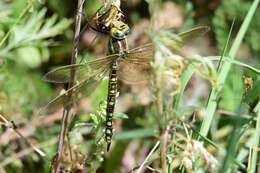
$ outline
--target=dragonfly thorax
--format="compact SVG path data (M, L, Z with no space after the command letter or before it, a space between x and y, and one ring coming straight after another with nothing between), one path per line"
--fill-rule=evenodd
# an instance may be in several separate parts
M108 45L109 49L109 53L112 54L119 54L118 58L123 56L125 55L125 51L127 51L128 50L127 45L126 39L119 39L112 37L109 41Z

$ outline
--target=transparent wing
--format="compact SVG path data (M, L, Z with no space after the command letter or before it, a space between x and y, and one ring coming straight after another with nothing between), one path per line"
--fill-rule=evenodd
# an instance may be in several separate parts
M124 59L121 59L119 62L118 77L120 80L126 83L133 84L137 83L144 82L150 79L151 75L151 65L148 63L133 63Z
M69 105L74 103L75 101L80 99L83 95L86 96L92 94L95 89L103 78L108 75L109 69L105 67L99 69L98 76L97 74L93 75L92 76L85 79L80 82L76 82L76 84L71 88L65 91L56 97L54 98L47 104L42 108L40 109L39 113L40 115L53 113L55 111L60 107L62 106L65 107ZM68 97L68 95L71 92L74 94L70 97Z
M123 81L127 83L137 83L145 81L150 79L152 74L151 67L151 61L153 57L154 53L154 48L153 44L149 43L144 45L140 47L135 48L129 51L124 58L120 58L119 63L118 78ZM169 34L164 35L164 40L166 44L167 45L175 50L181 50L182 47L190 41L195 38L199 36L201 36L210 30L211 29L207 26L199 26L178 34L174 36L175 35L168 35ZM171 29L167 30L164 31L168 32L172 33ZM167 35L170 36L171 37L167 37Z
M89 78L91 78L97 76L102 73L105 68L109 69L112 62L118 58L118 54L112 54L114 55L107 56L103 58L95 59L97 60L87 62L83 64L78 64L70 65L59 67L53 70L52 70L44 75L43 80L54 83L67 83L71 81L71 71L75 69L76 78L75 82L76 81L80 82Z
M147 43L149 44L146 44L142 46L132 49L127 53L126 59L130 61L143 62L150 62L152 60L154 52L154 45L151 43Z
M94 52L102 52L104 51L103 46L105 44L107 44L109 37L109 33L105 32L106 31L99 30L95 24L97 22L92 22L96 20L91 19L93 20L88 21L84 28L82 29L79 38L80 36L80 43L84 44L82 48L90 50L94 50Z
M133 84L142 82L146 81L150 79L152 72L151 63L152 57L153 59L154 49L153 44L150 43L143 46L138 47L131 50L122 58L121 57L118 61L119 65L118 74L118 78L123 81L127 83Z
M210 32L210 27L208 26L197 26L199 27L195 27L189 30L179 33L178 35L181 39L182 40L182 44L184 44L191 40L192 39L197 38L195 37L201 36L208 32L209 30Z
M161 30L158 35L158 39L162 41L167 47L171 48L175 51L180 51L183 46L187 44L189 44L189 42L200 36L201 36L210 30L210 27L206 26L198 26L186 31L182 32L178 34L174 34L174 30L173 29L169 29Z

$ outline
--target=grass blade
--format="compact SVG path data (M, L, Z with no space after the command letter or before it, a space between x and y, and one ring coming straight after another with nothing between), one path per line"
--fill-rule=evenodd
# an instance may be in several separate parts
M238 33L230 50L228 55L231 60L233 60L234 59L243 39L251 21L259 3L259 0L254 0L254 1L247 14ZM217 107L217 99L221 90L221 88L213 88L209 97L208 103L206 111L206 115L202 123L202 125L200 129L200 134L203 136L207 136L210 127L213 119L213 117ZM218 77L219 86L221 86L224 84L231 67L232 63L228 62L224 62L223 66L220 69Z
M253 142L252 151L252 158L251 156L250 161L248 165L249 165L248 167L248 171L246 172L251 173L255 173L256 171L258 156L258 149L257 149L259 145L260 135L259 137L260 131L260 100L254 110L257 114L257 119L255 131Z
M188 82L191 78L195 71L195 69L190 66L189 66L185 72L183 74L180 80L180 89L179 93L175 96L175 99L173 105L173 110L175 110L178 114L180 110L180 105L181 105L184 92L185 89Z

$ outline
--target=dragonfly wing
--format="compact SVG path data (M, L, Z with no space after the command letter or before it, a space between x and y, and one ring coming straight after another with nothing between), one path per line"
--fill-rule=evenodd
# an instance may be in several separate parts
M97 76L101 73L102 73L105 68L109 69L111 64L118 57L117 53L113 55L107 56L103 58L95 59L97 60L87 62L83 64L76 64L64 66L59 67L51 71L44 75L43 80L54 83L67 83L71 82L71 76L72 70L75 70L76 81L83 81L83 80Z
M210 30L211 29L207 26L199 26L177 34L174 34L174 30L172 29L167 29L160 31L158 38L168 47L174 50L175 51L180 51L184 45L188 44L193 40L198 37L201 36Z
M108 43L109 37L108 33L104 33L101 31L97 31L94 26L90 26L89 24L90 28L89 26L84 32L83 30L80 36L80 39L83 46L82 48L85 49L92 50L96 53L103 53L107 50L104 50L103 45Z
M102 73L101 71L97 77L97 75L93 76L75 84L73 87L65 91L56 97L54 98L46 105L41 109L40 108L39 114L43 115L44 114L48 114L52 113L57 110L57 108L61 107L61 106L65 107L72 104L77 100L81 98L84 94L84 96L90 95L93 92L100 82L105 76L107 76L109 69L105 68L103 68ZM73 95L70 97L68 97L68 96L71 91Z
M197 26L199 27L195 27L189 30L179 33L178 35L181 39L184 44L191 40L192 39L197 38L195 37L201 36L208 32L209 30L210 32L210 27L208 26Z
M123 59L119 61L118 78L122 81L126 83L133 84L137 83L144 82L150 79L151 75L151 65L148 63L133 63L124 59Z
M190 43L193 40L197 38L202 36L210 30L210 27L206 26L197 26L199 27L195 27L186 31L179 33L177 35L180 39L180 40L176 42L179 47L181 48L185 46L185 45Z
M151 43L149 43L142 46L132 49L128 52L124 58L126 60L130 63L137 64L148 64L152 61L154 54L154 45Z
M144 82L150 79L152 70L151 65L151 61L153 57L153 51L154 49L152 44L146 44L146 45L132 49L122 58L117 61L119 62L118 77L119 79L127 83L133 84L137 83Z
M149 43L145 44L141 46L131 49L127 54L129 58L131 58L135 57L149 59L151 60L153 56L154 52L154 47L153 43Z

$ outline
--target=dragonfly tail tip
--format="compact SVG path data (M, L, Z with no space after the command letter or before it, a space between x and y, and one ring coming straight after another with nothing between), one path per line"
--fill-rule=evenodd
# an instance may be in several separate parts
M107 152L109 152L111 144L112 143L108 143L107 146Z

